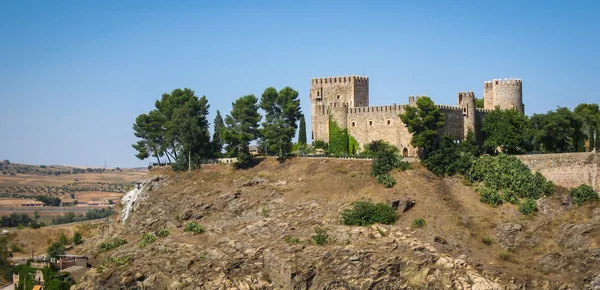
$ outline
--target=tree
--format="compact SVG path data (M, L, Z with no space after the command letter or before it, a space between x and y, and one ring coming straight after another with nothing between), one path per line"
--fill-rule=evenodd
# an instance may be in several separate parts
M226 116L225 121L226 127L222 130L223 136L222 135L223 140L226 145L226 150L229 156L238 158L238 162L245 165L251 161L251 156L249 153L249 142L256 139L259 135L259 123L262 118L258 111L258 99L253 95L247 95L237 99L233 104L232 102L232 109L229 115Z
M59 236L59 242L63 245L68 245L69 243L69 241L65 234L62 231Z
M180 143L180 155L187 156L186 161L190 172L193 164L200 164L201 159L212 154L212 150L210 143L209 123L207 119L208 111L209 107L207 98L203 96L200 98L196 97L191 89L184 103L173 110L172 122L175 127Z
M483 120L482 131L485 136L484 147L491 149L501 148L502 151L509 154L516 154L526 152L527 147L527 136L529 128L529 118L515 109L507 110L501 110L498 106L496 109L488 113Z
M281 158L292 150L292 139L296 133L297 123L302 115L300 107L300 101L298 98L298 92L288 86L279 91L272 87L267 88L261 96L260 106L265 112L265 122L261 123L263 128L261 132L265 139L269 152L278 152Z
M12 256L12 252L9 251L7 238L0 238L0 275L6 280L10 281L10 279L12 275L11 263L10 259Z
M156 157L159 164L162 164L159 157L163 156L164 135L163 128L164 120L158 111L154 110L147 114L142 114L137 117L133 127L135 136L141 139L136 143L131 145L137 152L136 157L141 160L143 160L151 156Z
M545 114L534 114L530 120L532 131L533 141L535 148L543 152L548 153L576 152L582 149L585 137L583 132L584 120L578 115L574 113L565 107L560 107L554 111L550 111Z
M213 139L212 137L213 150L216 157L220 157L222 154L223 146L223 142L221 138L221 132L225 126L224 122L219 110L217 110L213 125L214 126Z
M55 258L60 255L63 255L65 252L65 245L58 241L53 243L48 247L47 252L48 258Z
M484 99L479 98L475 98L475 107L478 108L484 108Z
M299 133L298 138L298 143L301 145L306 145L307 143L306 128L306 124L304 116L302 115L300 119Z
M423 148L425 152L426 156L429 149L433 148L434 143L438 137L438 130L444 126L445 117L435 105L433 101L429 97L423 96L416 101L416 106L407 106L405 112L399 115L400 118L412 135L411 145L415 147Z
M584 132L587 136L589 142L588 151L595 147L600 147L600 109L598 104L588 104L582 103L577 106L573 111L583 120L584 128Z
M79 245L83 243L82 237L80 233L79 232L75 232L73 238L73 242L75 245Z

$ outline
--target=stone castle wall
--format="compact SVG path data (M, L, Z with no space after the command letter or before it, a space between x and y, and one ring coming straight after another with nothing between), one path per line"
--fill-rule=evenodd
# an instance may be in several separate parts
M600 153L581 152L581 153L544 154L528 155L521 155L517 156L524 164L534 171L538 171L548 179L552 181L557 185L567 188L573 188L585 184L592 186L596 191L600 190L600 181L598 177L598 168L600 165Z

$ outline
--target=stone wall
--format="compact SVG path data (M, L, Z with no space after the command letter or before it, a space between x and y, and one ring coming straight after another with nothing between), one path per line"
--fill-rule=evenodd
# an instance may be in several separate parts
M598 168L600 164L600 153L590 153L585 152L581 153L546 154L526 155L516 156L533 171L538 171L548 179L552 181L557 185L567 188L571 188L576 187L582 184L587 184L593 187L596 191L600 190L600 181L598 177Z

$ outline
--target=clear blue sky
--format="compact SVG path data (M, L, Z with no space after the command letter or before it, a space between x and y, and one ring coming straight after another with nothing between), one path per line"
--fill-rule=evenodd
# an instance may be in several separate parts
M482 98L484 81L496 78L522 78L526 114L545 112L560 106L573 107L582 102L600 102L600 96L596 88L600 79L600 1L219 1L30 1L2 0L0 6L0 159L36 164L65 164L89 166L130 167L148 165L134 157L132 125L137 115L150 111L161 94L177 88L188 87L209 99L211 124L217 109L227 114L234 99L246 94L260 95L265 88L291 86L300 92L303 111L310 121L308 94L311 77L367 74L370 78L371 105L406 103L409 95L430 95L436 103L455 105L458 91L473 91Z

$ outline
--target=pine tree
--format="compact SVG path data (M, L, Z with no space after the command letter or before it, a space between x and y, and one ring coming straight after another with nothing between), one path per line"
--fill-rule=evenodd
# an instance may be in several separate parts
M429 150L433 148L434 143L438 137L438 130L444 126L445 117L435 105L433 101L429 97L423 96L418 99L415 106L407 106L405 113L399 115L400 118L412 135L411 146L423 148L426 155Z
M267 146L269 152L278 152L281 158L288 154L287 153L291 152L292 146L292 139L295 135L297 127L297 123L301 116L300 102L298 98L298 92L290 87L286 87L278 92L275 88L269 87L264 92L261 97L260 107L265 111L265 122L262 123L262 134L266 140Z
M224 127L224 122L219 110L217 110L216 116L214 120L214 129L212 141L213 148L214 154L216 157L220 157L222 155L223 143L222 139L221 138L221 132L225 126Z
M225 128L221 131L222 135L221 137L226 145L225 147L229 157L237 157L240 164L248 164L252 159L249 153L249 142L255 140L259 137L259 123L262 118L258 111L258 99L253 95L247 95L237 99L233 104L230 114L225 117Z
M298 139L298 143L301 145L305 145L307 144L306 129L306 124L303 114L300 119L299 134Z

